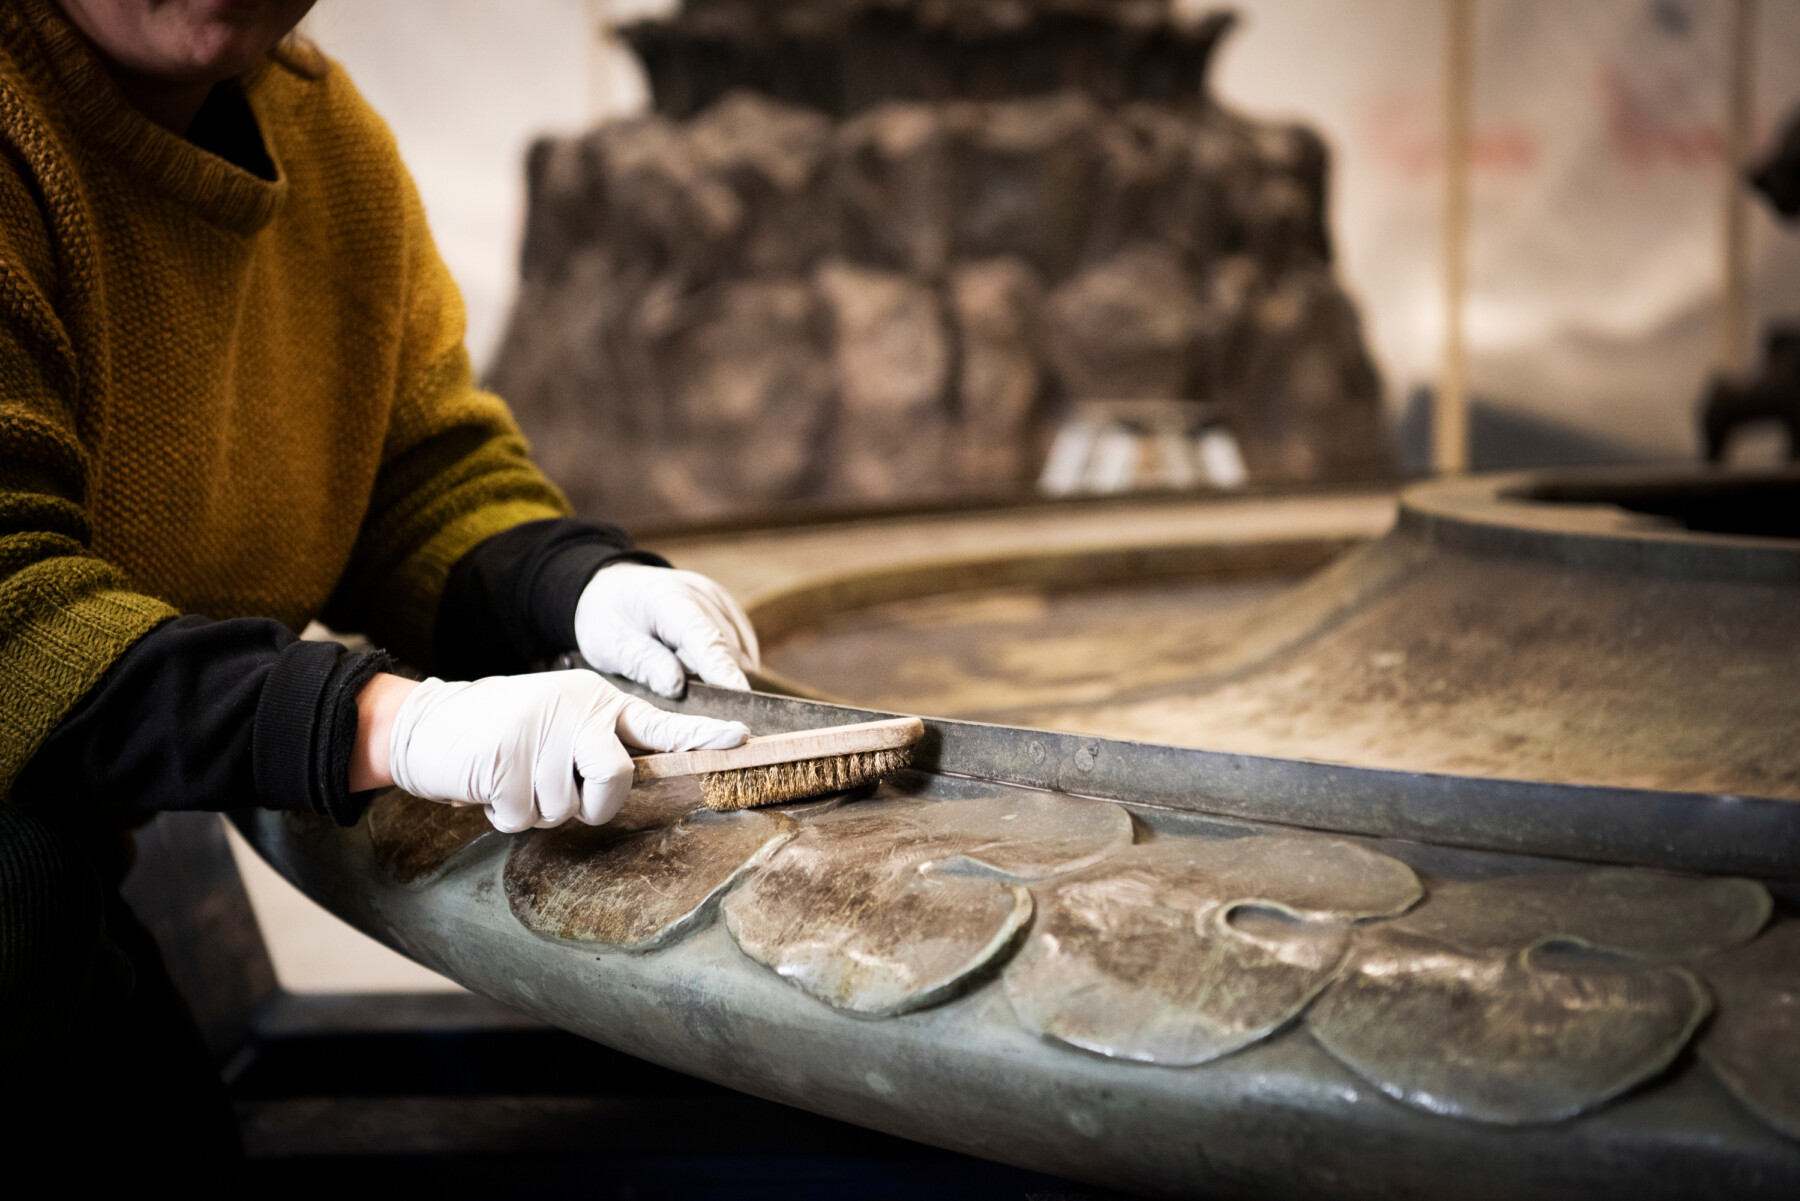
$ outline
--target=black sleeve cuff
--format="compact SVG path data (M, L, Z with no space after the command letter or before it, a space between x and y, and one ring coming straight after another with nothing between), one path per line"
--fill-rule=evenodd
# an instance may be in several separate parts
M609 526L559 519L524 523L487 539L465 555L452 571L440 601L434 636L436 672L450 679L466 679L522 672L560 653L574 649L574 616L582 591L598 569L620 561L668 567L667 559L636 547L622 530Z
M557 652L576 649L574 627L576 610L587 585L602 568L619 562L631 562L666 568L670 566L667 560L650 552L634 549L618 550L596 543L577 543L563 548L550 557L539 572L531 591L533 623L539 638Z
M313 791L313 744L318 732L318 714L326 687L343 649L334 644L297 641L283 649L269 673L256 707L252 738L252 757L255 786L259 802L266 808L310 811Z
M334 643L303 642L279 622L258 617L214 621L192 615L169 620L138 640L65 716L21 772L12 789L12 799L112 821L164 810L222 810L250 805L324 813L341 822L355 822L367 800L348 793L348 766L356 735L356 697L371 676L390 663L385 653L353 654Z
M356 696L372 676L392 666L385 653L355 654L334 643L297 641L284 648L269 674L256 707L252 739L252 760L258 803L265 808L323 813L344 826L358 821L372 794L348 792L348 769L357 730Z

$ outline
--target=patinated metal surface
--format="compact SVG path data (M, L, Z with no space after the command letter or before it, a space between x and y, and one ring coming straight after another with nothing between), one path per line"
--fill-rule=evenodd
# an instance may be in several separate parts
M372 800L366 818L376 860L399 884L424 886L452 867L458 855L479 840L497 833L481 807L452 805L419 799L397 788L387 788Z
M1323 996L1307 1016L1312 1033L1336 1058L1393 1097L1434 1113L1498 1123L1550 1122L1574 1116L1663 1071L1710 1010L1707 994L1693 974L1681 968L1545 967L1538 947L1507 956L1467 954L1392 929L1371 935L1348 975Z
M1794 585L1776 582L1688 579L1573 569L1556 562L1430 548L1411 533L1398 533L1265 608L1251 624L1282 620L1296 604L1313 612L1326 589L1344 602L1342 612L1247 670L1205 668L1182 683L1087 703L1062 703L983 715L989 720L1173 744L1395 769L1800 799L1800 740L1773 734L1800 727L1800 641Z
M1800 922L1788 921L1778 924L1750 945L1722 955L1703 964L1704 977L1715 993L1718 1013L1699 1045L1699 1054L1745 1106L1769 1125L1791 1138L1800 1139Z
M1447 883L1433 889L1429 903L1406 917L1407 932L1467 951L1516 950L1549 937L1582 943L1645 963L1688 963L1747 942L1766 924L1773 904L1766 888L1754 881L1738 878L1700 878L1629 869L1597 869L1585 871L1506 877L1475 883Z
M869 524L854 532L868 548L844 554L850 530L780 531L740 538L728 551L715 542L669 543L663 548L748 594L770 664L789 676L860 705L1218 751L1480 777L1800 800L1800 692L1787 683L1800 676L1800 541L1691 531L1670 519L1596 503L1546 503L1556 479L1522 476L1424 484L1404 495L1399 524L1385 537L1279 596L1254 601L1253 590L1292 573L1272 561L1220 572L1196 556L1187 572L1116 573L1089 547L1068 543L1059 572L1043 561L1034 577L972 570L970 544L945 540L936 587L928 587L921 520ZM1016 563L1021 532L988 525L988 554L994 567ZM1120 522L1115 539L1129 545L1136 517ZM889 531L903 546L883 552Z
M771 643L814 626L823 617L878 604L976 589L1021 588L1052 591L1155 580L1253 580L1317 570L1349 547L1381 536L1394 522L1395 500L1389 491L1253 497L1179 496L1029 505L986 510L885 515L846 514L841 520L649 534L645 544L723 582L753 615L760 636Z
M1041 911L1024 949L1005 974L1006 992L1023 1025L1039 1034L1099 1054L1165 1065L1192 1065L1214 1059L1265 1037L1297 1015L1335 973L1350 950L1352 920L1400 913L1423 894L1417 878L1405 864L1361 847L1315 836L1270 835L1228 840L1169 838L1131 848L1093 868L1038 888Z
M734 882L766 860L796 832L794 820L776 809L724 814L704 809L694 778L686 777L638 785L615 821L595 828L572 824L519 838L508 858L504 884L511 909L525 927L539 934L642 952L661 946L711 917L716 901Z
M508 839L479 839L433 877L403 886L371 856L372 831L266 814L244 820L247 835L287 876L358 927L480 991L635 1054L747 1090L926 1141L1120 1187L1167 1195L1683 1197L1800 1195L1800 1149L1792 1119L1800 1068L1791 1055L1794 935L1755 882L1574 866L1570 859L1800 881L1800 812L1792 799L1724 786L1784 779L1794 716L1775 693L1793 610L1747 601L1749 588L1790 599L1800 555L1762 540L1679 531L1613 510L1509 517L1490 482L1409 500L1397 537L1246 617L1220 686L1292 669L1457 556L1530 570L1507 579L1465 562L1484 588L1540 588L1519 603L1530 629L1499 625L1485 663L1500 693L1510 687L1506 639L1521 639L1545 678L1517 764L1552 762L1542 779L1487 778L1480 755L1427 772L1357 759L1388 744L1346 738L1343 764L931 718L916 766L873 798L782 811L802 832L722 889L745 923L704 922L708 901L670 903L662 943L537 936L520 924L509 895ZM1158 542L1055 516L1019 520L1035 543L1000 554L959 521L920 519L890 538L882 524L714 542L720 563L738 563L786 634L805 628L809 604L837 612L982 584L1055 592L1098 563L1115 583L1134 565L1167 580L1208 560L1173 506ZM673 794L636 796L624 816L593 856L567 855L568 901L607 891L602 866L630 839L672 839L697 801ZM743 720L761 733L868 720L879 713L694 686L678 708ZM1718 586L1740 591L1698 614L1686 649L1649 640L1609 693L1579 660L1592 643L1600 660L1658 625L1652 602L1680 606ZM1721 739L1713 777L1700 745L1670 725L1577 760L1556 752L1636 717L1669 722L1711 704L1745 727ZM1463 699L1425 715L1417 763L1514 719L1472 673ZM1040 933L1056 934L1064 902L1097 929L1086 962L1058 942L1046 988L1017 1003ZM1160 856L1207 855L1209 893L1134 878L1120 867ZM1192 1053L1196 1013L1246 1043L1190 1068L1153 1067L1165 1051ZM1434 659L1370 645L1351 683ZM1051 1028L1074 1015L1097 1048L1138 1058L1079 1052ZM1710 1008L1706 978L1720 1005L1699 1056L1683 1054ZM1500 601L1456 605L1445 591L1437 617L1489 613ZM1636 580L1611 602L1582 573ZM1397 917L1406 883L1408 864L1429 895ZM1693 791L1670 789L1666 764L1683 755ZM1069 837L1068 818L1085 812L1112 824ZM1060 999L1030 1026L1017 1013L1045 995ZM1264 713L1305 734L1308 712ZM1325 672L1310 685L1324 698L1343 682ZM1701 743L1726 719L1700 713ZM1068 965L1094 973L1090 997ZM1409 629L1397 602L1385 628ZM1760 777L1738 770L1765 750Z
M1448 1195L1595 1197L1789 1196L1800 1189L1800 1147L1754 1118L1708 1068L1688 1059L1572 1122L1519 1126L1449 1119L1392 1101L1326 1053L1302 1021L1198 1067L1174 1070L1072 1050L1021 1026L1001 982L979 974L943 1003L879 1022L823 1004L745 955L721 922L699 924L648 954L630 954L593 942L535 936L521 927L505 895L506 839L484 839L434 885L404 888L372 863L366 831L268 814L246 819L248 836L286 875L355 925L477 990L620 1049L752 1092L911 1137L1044 1170L1159 1195L1436 1198ZM1377 849L1429 875L1440 897L1454 882L1569 871L1550 861L1386 842ZM1132 820L1151 843L1239 837L1239 844L1295 837L1292 831L1135 807ZM921 772L902 780L910 801L953 809L969 798L1042 799L1042 794L985 781ZM1003 886L1016 883L995 870L1047 867L1001 858L1018 841L1008 832L975 857L924 874ZM1267 939L1294 920L1274 908L1238 907L1235 927ZM811 806L799 819L810 825L870 803ZM1571 975L1551 947L1531 966L1560 979ZM1555 1038L1555 1024L1533 1037Z
M870 700L902 711L1005 721L1010 713L1032 707L1097 703L1131 691L1186 682L1236 645L1244 625L1261 606L1299 581L1296 575L1276 574L1247 580L1191 580L1059 590L1026 587L970 591L876 605L827 618L771 643L765 654L765 665L833 695ZM894 653L902 641L908 652Z
M1311 1032L1336 1058L1392 1096L1433 1112L1500 1123L1550 1122L1584 1111L1663 1071L1711 1009L1709 995L1691 971L1672 965L1750 940L1768 917L1769 897L1749 881L1692 879L1642 871L1602 870L1444 883L1413 914L1359 931L1353 962L1307 1014Z
M914 764L928 771L1136 802L1179 810L1330 831L1525 854L1784 880L1800 880L1800 805L1781 799L1475 778L1439 773L1393 771L1151 744L942 719L929 719ZM895 714L693 684L678 709L745 723L756 731L816 728ZM650 700L652 694L619 677L618 685Z
M1017 881L1089 865L1131 844L1131 818L1116 805L1057 796L1014 793L946 802L894 796L853 803L809 823L763 870L725 901L725 924L745 953L810 994L841 1010L872 1017L905 1012L945 1000L1007 952L1033 912L1031 897Z

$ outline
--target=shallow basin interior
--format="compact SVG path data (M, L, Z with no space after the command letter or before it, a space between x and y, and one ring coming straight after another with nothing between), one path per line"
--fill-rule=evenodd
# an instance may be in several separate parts
M765 660L782 674L845 699L873 707L968 718L998 718L1014 708L1064 702L1100 700L1202 674L1242 618L1301 578L1292 574L1246 578L1196 578L1050 592L1021 588L952 593L888 603L830 615L765 647Z

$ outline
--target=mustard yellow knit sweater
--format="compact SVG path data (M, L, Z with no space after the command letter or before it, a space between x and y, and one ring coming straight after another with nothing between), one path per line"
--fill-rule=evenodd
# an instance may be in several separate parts
M269 183L152 124L121 96L85 42L45 0L8 0L0 6L0 558L0 796L62 717L134 641L174 613L274 617L297 630L315 616L425 663L437 601L452 565L482 539L524 521L566 515L566 501L535 469L502 401L472 387L460 297L433 247L419 200L387 130L337 67L311 50L286 51L244 85L278 179Z

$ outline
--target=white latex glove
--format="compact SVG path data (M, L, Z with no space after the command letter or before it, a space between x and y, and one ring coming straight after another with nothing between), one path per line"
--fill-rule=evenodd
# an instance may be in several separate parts
M416 686L395 716L390 743L390 768L396 785L420 798L484 806L494 828L506 832L556 826L574 817L591 826L604 823L617 813L632 785L633 768L626 746L658 751L729 748L740 744L748 734L744 724L668 712L622 692L591 671L573 670L450 683L433 677Z
M593 667L629 677L664 696L680 697L685 687L684 665L707 683L738 689L750 687L744 672L759 667L760 655L756 634L746 614L720 585L698 573L622 562L602 568L585 588L575 612L575 636L580 652Z

